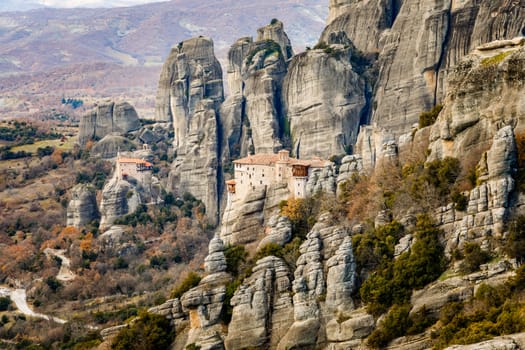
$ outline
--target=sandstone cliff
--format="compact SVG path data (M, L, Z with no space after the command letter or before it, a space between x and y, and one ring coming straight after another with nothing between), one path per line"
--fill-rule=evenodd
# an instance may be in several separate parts
M89 140L98 140L109 134L114 133L119 135L123 135L131 131L139 130L140 126L140 122L137 114L133 106L126 102L114 103L116 102L104 102L99 104L90 112L82 117L80 121L79 136L79 141L82 146Z

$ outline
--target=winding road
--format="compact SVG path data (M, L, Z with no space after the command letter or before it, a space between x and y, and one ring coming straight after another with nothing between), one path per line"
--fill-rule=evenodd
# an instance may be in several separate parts
M63 324L67 322L66 320L38 313L36 313L31 309L27 303L26 296L26 291L23 289L12 289L5 287L0 287L0 296L9 296L10 298L15 304L19 311L25 315L33 317L40 318L47 320L51 320L58 323Z
M56 277L60 281L67 282L73 280L77 276L73 273L70 268L71 264L70 263L70 259L65 256L65 249L56 249L46 248L43 253L47 256L52 255L58 257L61 261L60 270Z

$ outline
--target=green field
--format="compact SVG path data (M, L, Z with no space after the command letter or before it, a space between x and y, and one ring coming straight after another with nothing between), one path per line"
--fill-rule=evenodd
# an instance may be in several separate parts
M36 142L33 144L29 144L13 147L12 150L13 152L22 151L31 152L35 155L38 148L43 148L47 146L55 147L53 148L67 151L73 149L75 144L77 141L77 137L72 137L63 142L59 139L51 140L45 140Z

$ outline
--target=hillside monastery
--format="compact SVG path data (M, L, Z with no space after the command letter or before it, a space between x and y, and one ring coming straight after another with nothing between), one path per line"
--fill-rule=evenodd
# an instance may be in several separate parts
M317 158L307 160L291 158L288 151L282 150L275 154L257 154L233 161L234 165L234 179L226 181L228 192L228 200L233 200L244 197L259 186L264 186L276 183L287 183L291 197L300 198L306 197L306 185L311 174L314 168L322 168L331 164L331 162Z
M147 184L151 182L151 179L153 167L152 163L146 161L142 159L121 157L120 153L118 153L116 165L116 174L120 180L125 180L134 179L139 182L143 184Z

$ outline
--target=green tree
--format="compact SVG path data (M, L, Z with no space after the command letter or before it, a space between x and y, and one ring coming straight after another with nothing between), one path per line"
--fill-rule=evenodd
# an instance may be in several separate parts
M174 338L174 332L169 320L163 316L158 315L145 312L141 313L133 324L127 328L121 330L112 343L111 348L117 350L164 350L169 348Z

